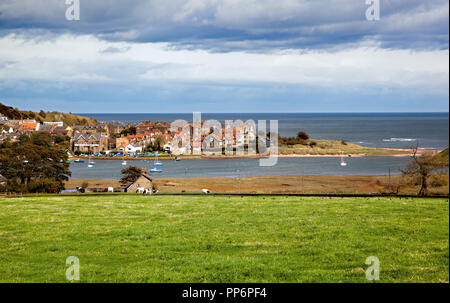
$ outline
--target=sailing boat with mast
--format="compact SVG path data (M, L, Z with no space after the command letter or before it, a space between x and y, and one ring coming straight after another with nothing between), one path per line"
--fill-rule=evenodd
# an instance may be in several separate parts
M154 166L151 170L150 168L150 172L155 173L162 173L162 170L156 167L160 167L163 166L163 163L159 161L158 162L158 158L159 154L156 154L156 159L154 163Z
M154 163L155 168L157 166L163 166L164 164L158 160L158 155L156 155L156 159Z
M347 164L344 159L343 152L341 152L341 160L340 165L343 167L347 166Z
M91 161L91 154L89 154L88 163L88 168L90 168L94 167L95 163L96 162Z

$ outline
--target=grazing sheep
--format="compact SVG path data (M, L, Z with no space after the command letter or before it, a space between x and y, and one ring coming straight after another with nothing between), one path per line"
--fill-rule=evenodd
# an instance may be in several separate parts
M210 194L211 192L207 189L202 189L202 192L205 194Z
M154 192L150 189L145 189L143 193L145 195L150 195Z
M76 187L76 190L81 193L85 193L85 189L81 187Z

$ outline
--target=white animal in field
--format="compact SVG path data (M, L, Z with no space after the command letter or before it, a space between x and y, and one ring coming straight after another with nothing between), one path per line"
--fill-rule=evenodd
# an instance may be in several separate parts
M210 194L211 192L207 189L202 189L202 192L205 194Z
M138 187L136 191L137 195L138 194L142 193L143 194L145 190L146 189L142 187Z
M108 192L114 192L114 188L112 187L108 187Z

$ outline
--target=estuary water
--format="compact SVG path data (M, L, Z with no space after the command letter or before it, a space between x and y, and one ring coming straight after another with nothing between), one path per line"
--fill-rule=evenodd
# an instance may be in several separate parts
M204 177L238 177L288 175L364 175L387 175L390 168L392 174L399 174L398 167L404 167L410 157L368 157L362 158L354 157L345 159L348 165L345 167L340 166L340 158L332 157L303 157L301 158L279 158L278 162L275 166L267 167L260 167L258 159L219 159L197 160L184 160L180 161L168 160L160 160L165 165L161 167L162 173L157 173L151 174L155 177L171 177L175 178ZM127 166L122 166L122 161L114 160L97 160L94 168L88 168L86 163L71 163L72 178L78 178L118 180L121 176L120 171L124 168L131 165L143 168L151 169L153 166L153 161L136 160L127 160Z

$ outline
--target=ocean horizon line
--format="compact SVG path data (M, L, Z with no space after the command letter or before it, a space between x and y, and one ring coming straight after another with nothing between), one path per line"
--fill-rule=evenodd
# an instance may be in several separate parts
M438 112L432 111L434 112L200 112L206 114L449 114L449 112ZM72 113L78 115L94 114L117 115L147 115L145 114L157 115L159 114L164 115L191 114L195 112L195 111L191 112L161 112L155 113L157 112L139 113L129 112L125 113L113 112L110 113L106 112L94 112L76 113Z

